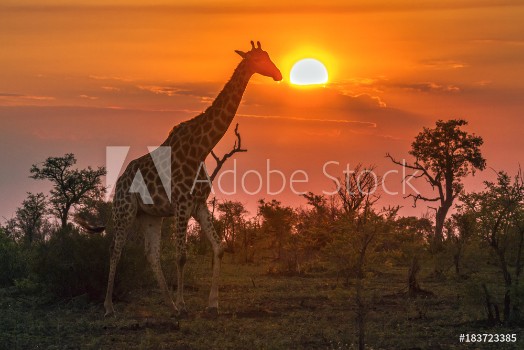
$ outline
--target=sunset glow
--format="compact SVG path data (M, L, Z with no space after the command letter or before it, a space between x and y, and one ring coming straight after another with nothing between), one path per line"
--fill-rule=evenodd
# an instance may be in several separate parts
M294 64L291 70L290 75L290 83L297 85L315 85L326 84L328 81L328 72L326 68L323 63L315 59L311 58L307 58L301 60Z
M0 349L86 348L239 349L398 349L496 347L524 349L523 327L524 203L524 0L223 0L0 0Z
M156 0L151 3L139 0L48 1L6 0L0 6L0 37L2 44L0 79L0 134L5 152L0 153L0 163L7 164L0 179L0 191L5 199L0 204L0 217L10 217L29 191L45 191L27 176L31 165L48 157L73 152L81 165L105 165L106 146L130 145L129 160L148 151L147 146L160 145L174 125L197 115L208 108L231 76L242 59L233 50L251 50L250 40L259 40L288 83L278 84L263 75L255 74L251 79L232 125L238 122L243 144L250 151L237 157L239 175L250 169L266 169L266 158L288 176L298 169L306 169L310 175L309 184L300 187L301 192L329 190L333 182L323 174L323 164L334 161L326 168L331 177L342 177L346 164L375 164L383 174L392 168L384 153L406 154L416 134L439 119L465 118L470 122L468 130L484 137L484 150L490 168L512 172L522 163L524 146L522 114L524 40L521 21L524 16L524 6L461 0L428 1L421 3L359 0L352 2L333 0L321 3L306 0L296 12L296 4L284 1L254 2L247 6L236 0L222 7L211 1L196 3L186 1ZM229 151L236 138L231 128L216 148L217 155ZM390 203L403 205L401 212L418 214L427 208L414 208L396 197ZM286 203L304 203L303 197L285 192L279 199ZM240 195L235 198L249 204L255 212L256 196ZM468 181L479 185L491 175L485 172ZM312 65L296 63L305 58L312 59ZM392 190L399 181L390 176Z

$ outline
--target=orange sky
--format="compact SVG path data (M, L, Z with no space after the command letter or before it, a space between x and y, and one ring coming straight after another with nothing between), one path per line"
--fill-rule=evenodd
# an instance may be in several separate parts
M515 1L418 1L351 1L304 2L264 1L263 5L216 1L193 2L167 1L54 1L44 6L42 1L4 0L0 6L0 131L2 175L0 179L0 216L9 218L25 196L26 191L46 191L44 184L27 178L30 165L49 157L74 152L81 166L105 164L105 146L132 145L131 156L144 153L147 146L161 143L173 125L204 110L220 90L240 60L233 50L248 50L250 39L259 40L283 73L285 81L279 84L258 75L252 79L239 110L237 120L248 153L237 155L237 165L240 175L248 169L265 169L266 159L289 176L296 168L308 171L311 180L302 190L331 190L331 182L321 172L325 161L337 161L342 165L332 168L333 175L341 175L346 163L376 164L382 174L393 167L383 158L387 151L400 158L406 155L413 138L423 126L431 126L438 118L462 117L470 121L469 130L485 137L484 151L489 167L514 172L523 159L524 131L521 120L524 110L524 33L522 29L524 6L513 5ZM286 80L293 62L304 57L318 58L325 63L331 76L327 87L307 90L291 87ZM492 170L487 170L468 182L467 190L475 190L483 180L492 178ZM397 196L383 201L405 205L404 214L425 212L425 207L410 211L410 203ZM234 197L254 209L258 198L272 196L240 194ZM289 204L303 204L301 200L288 192L277 198ZM218 147L222 151L229 149L234 140L230 132ZM400 179L392 179L394 188Z

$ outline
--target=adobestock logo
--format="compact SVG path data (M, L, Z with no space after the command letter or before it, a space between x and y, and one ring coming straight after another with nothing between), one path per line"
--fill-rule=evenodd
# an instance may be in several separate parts
M227 195L233 195L238 194L239 188L241 192L250 195L257 195L261 194L274 195L278 195L282 193L286 190L288 185L292 193L299 195L308 193L305 191L299 191L294 187L299 183L309 183L309 178L308 173L304 170L296 170L290 175L288 179L284 172L280 170L271 168L271 163L270 159L266 159L266 169L262 171L255 169L250 169L240 174L237 168L237 160L233 158L233 169L225 170L220 173L215 182L220 193ZM193 191L197 183L205 183L211 186L212 193L215 193L213 184L207 173L204 162L203 161L200 165L191 190ZM256 179L256 184L255 189L249 189L247 185L249 179ZM229 191L224 187L224 181L228 182L233 184L233 189ZM206 180L199 179L199 175L205 172ZM279 179L271 184L275 177ZM280 186L274 184L279 182ZM276 186L276 191L272 186Z
M171 166L172 166L171 157L171 147L167 146L148 146L148 150L153 161L153 165L160 179L168 198L171 202L172 187L172 183L171 179L172 175ZM106 149L106 168L107 172L106 179L106 188L111 189L106 192L106 201L109 200L114 188L116 187L116 183L130 149L130 146L108 146ZM148 189L144 178L141 169L137 169L128 192L135 193L139 193L144 204L154 204Z
M194 179L190 192L194 192L196 186L206 185L211 188L211 193L216 194L215 187L222 195L236 195L240 194L277 196L287 191L297 195L303 195L309 191L299 191L297 187L310 183L310 177L309 172L303 169L296 169L288 176L281 170L272 167L270 159L266 159L265 169L250 169L240 172L237 166L237 159L232 159L233 165L231 169L221 171L212 182L204 162L200 163L195 171ZM328 188L322 190L323 195L333 195L339 193L343 188L350 195L354 195L358 192L365 195L372 194L379 190L389 195L400 195L405 196L409 193L421 194L411 181L419 176L419 170L408 174L405 159L402 163L402 169L392 169L379 176L373 169L363 168L359 165L352 169L349 163L345 164L344 169L340 172L341 163L333 160L327 161L318 170L322 175ZM169 200L171 200L172 188L172 167L177 166L172 161L171 147L167 146L154 147L149 145L148 150L154 166ZM106 194L106 200L109 200L121 172L130 149L130 146L108 146L106 150L106 186L109 190ZM129 192L138 193L145 204L153 204L153 200L147 187L147 183L142 171L139 167L135 172ZM397 191L393 191L387 186L386 180L394 181L396 175L402 186ZM341 175L337 177L337 169Z

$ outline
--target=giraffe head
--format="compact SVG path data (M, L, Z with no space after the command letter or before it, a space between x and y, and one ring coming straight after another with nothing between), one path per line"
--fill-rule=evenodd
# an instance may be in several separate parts
M255 42L251 41L252 49L247 52L236 50L235 52L241 56L245 61L248 67L252 72L256 73L273 78L276 81L282 81L282 75L280 71L276 66L271 60L267 52L261 49L261 45L258 40L256 49L254 43Z

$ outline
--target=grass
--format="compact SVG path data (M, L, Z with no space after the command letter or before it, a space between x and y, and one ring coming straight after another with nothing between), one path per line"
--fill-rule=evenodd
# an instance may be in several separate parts
M0 290L0 348L5 349L356 349L356 336L353 285L346 286L334 277L324 274L301 277L270 276L266 272L268 267L253 265L237 265L226 260L223 265L220 301L220 316L215 321L204 316L210 284L211 269L209 260L200 260L193 256L188 262L190 266L186 293L186 300L191 314L178 323L169 317L169 311L164 307L160 293L155 289L130 291L123 299L115 303L116 317L104 319L102 303L92 303L82 296L66 301L57 302L45 297L22 295L13 288ZM366 296L369 307L367 318L367 346L372 349L524 349L521 329L484 327L481 321L484 317L482 305L478 303L479 283L484 280L497 281L498 276L494 267L492 274L475 275L467 280L455 278L451 275L445 280L430 279L426 270L421 273L421 286L436 293L434 298L408 299L402 293L408 268L391 267L366 282ZM517 333L517 344L473 344L459 343L460 333ZM494 283L490 287L495 294L498 286Z

